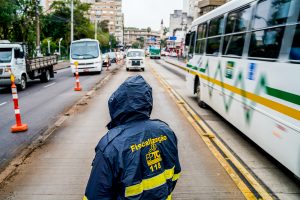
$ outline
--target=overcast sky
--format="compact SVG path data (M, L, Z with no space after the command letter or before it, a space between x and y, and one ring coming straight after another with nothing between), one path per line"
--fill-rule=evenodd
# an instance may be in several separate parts
M150 27L154 30L159 30L160 28L161 19L164 19L164 26L169 26L169 22L170 14L176 9L182 9L183 5L183 0L123 0L123 8L125 24L125 27L132 27L145 28Z

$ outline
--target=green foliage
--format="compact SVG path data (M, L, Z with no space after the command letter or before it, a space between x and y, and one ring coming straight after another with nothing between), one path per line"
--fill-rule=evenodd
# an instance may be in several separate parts
M149 33L151 32L151 28L149 26L147 29L148 34Z
M135 42L132 44L132 48L140 48L140 42Z
M162 39L160 44L161 46L161 48L163 48L167 47L167 38L163 39Z
M13 42L27 42L31 54L36 49L36 24L35 15L36 11L35 0L0 0L0 39L7 39ZM54 53L54 49L58 51L58 43L60 38L63 38L61 45L61 52L63 56L67 56L69 51L70 39L70 30L71 22L70 18L71 14L70 7L70 0L60 0L54 2L48 11L43 12L41 7L37 7L40 14L40 23L41 45L42 53L46 55L48 46L47 39L51 39L51 53ZM85 38L94 38L94 24L92 24L86 16L90 7L90 4L80 2L80 0L74 0L74 40ZM103 48L109 48L109 41L111 41L112 47L116 47L117 43L115 37L109 34L108 21L103 21L99 23L99 29L97 37Z

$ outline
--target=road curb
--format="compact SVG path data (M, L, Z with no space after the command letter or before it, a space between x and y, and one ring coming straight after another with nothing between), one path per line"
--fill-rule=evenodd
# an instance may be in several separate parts
M95 96L97 91L104 86L107 82L119 69L123 67L123 65L119 65L112 69L106 76L96 83L96 85L66 111L62 114L58 118L47 130L41 132L39 137L38 137L27 147L20 153L20 155L13 159L4 169L0 174L0 188L4 186L7 181L18 173L17 168L24 163L24 162L35 150L43 145L51 135L61 127L67 119L76 114L76 111L84 106L89 104L87 103Z

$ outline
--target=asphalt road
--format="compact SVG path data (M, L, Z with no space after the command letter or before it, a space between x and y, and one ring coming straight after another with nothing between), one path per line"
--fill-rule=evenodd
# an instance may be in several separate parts
M55 78L47 83L40 83L40 80L29 81L27 90L18 92L20 109L21 110L22 122L28 124L29 129L27 132L11 134L10 130L11 126L15 124L15 118L10 88L0 88L0 166L0 170L4 168L7 164L36 138L55 122L58 116L64 112L89 91L100 80L107 74L105 67L100 75L98 74L88 74L80 76L80 80L83 91L79 92L75 92L73 89L75 85L75 78L68 67L57 71Z

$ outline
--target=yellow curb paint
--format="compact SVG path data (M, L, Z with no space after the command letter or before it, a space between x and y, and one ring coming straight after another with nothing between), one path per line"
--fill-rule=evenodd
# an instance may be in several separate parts
M264 200L272 200L273 198L248 170L246 168L229 150L215 135L212 131L200 118L185 101L180 96L176 91L172 89L170 85L160 77L160 76L152 66L150 66L152 72L172 98L173 100L177 102L177 105L182 113L188 120L193 127L197 132L201 138L205 143L209 149L219 162L226 171L237 186L241 192L242 192L246 199L251 200L255 200L257 199L253 192L249 188L245 183L228 163L229 159L235 166L243 175L251 185L260 195ZM225 153L226 157L224 158L211 142L213 140L216 145ZM201 126L206 132L205 134L202 130Z

